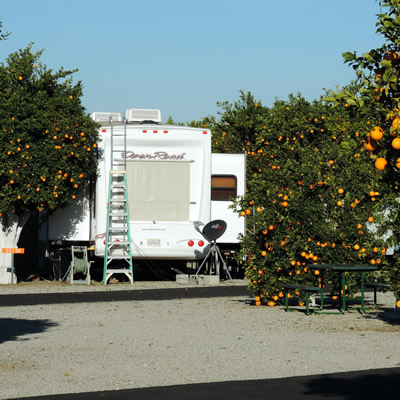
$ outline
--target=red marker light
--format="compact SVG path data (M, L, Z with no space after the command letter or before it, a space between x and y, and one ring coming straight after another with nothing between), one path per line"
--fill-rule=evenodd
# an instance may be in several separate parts
M106 129L102 129L103 134L104 133L108 131Z
M194 241L193 240L189 240L188 242L188 246L190 247L194 246Z
M205 241L200 240L198 243L199 247L203 247L205 243L203 242Z

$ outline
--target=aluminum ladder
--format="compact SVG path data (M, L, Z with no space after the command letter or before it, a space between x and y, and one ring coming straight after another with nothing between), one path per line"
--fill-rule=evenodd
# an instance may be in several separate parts
M115 150L115 137L119 136L123 136L123 142L124 152L126 152L126 122L124 119L124 127L123 134L115 134L112 119L110 117L111 135L111 168L109 176L109 190L107 208L107 218L105 240L105 248L103 278L104 285L106 285L110 277L115 274L125 274L133 285L134 279L133 275L132 246L130 228L129 208L126 169L126 160L114 160L114 154L122 150Z

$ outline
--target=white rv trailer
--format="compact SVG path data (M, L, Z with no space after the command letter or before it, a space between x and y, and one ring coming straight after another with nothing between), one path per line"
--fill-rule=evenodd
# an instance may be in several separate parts
M211 132L207 129L193 128L161 124L161 116L158 110L142 110L128 109L124 121L119 113L93 113L92 117L101 124L99 150L99 174L91 193L87 192L81 194L74 205L64 210L58 210L49 222L49 240L65 244L76 242L83 243L95 243L95 256L104 258L107 214L107 200L109 188L109 172L111 168L111 130L113 130L113 142L114 157L120 160L122 170L126 161L131 236L133 244L132 255L134 259L158 259L197 260L204 258L208 251L208 243L197 229L213 219L225 219L229 228L219 240L225 244L238 245L238 234L244 234L244 218L240 219L232 210L228 209L228 197L245 193L245 154L225 155L211 155ZM215 199L211 201L211 176L215 182L213 189ZM124 134L126 138L126 148L123 142ZM235 159L229 161L229 155ZM109 121L112 116L112 127Z

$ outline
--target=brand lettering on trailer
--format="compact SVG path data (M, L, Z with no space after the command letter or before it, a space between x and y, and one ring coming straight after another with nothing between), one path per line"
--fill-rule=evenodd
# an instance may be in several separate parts
M166 152L163 151L155 152L152 154L141 154L135 153L132 151L121 152L121 157L125 159L145 159L150 160L152 159L157 160L155 159L162 160L183 160L186 153L184 153L177 155L171 154L171 155Z

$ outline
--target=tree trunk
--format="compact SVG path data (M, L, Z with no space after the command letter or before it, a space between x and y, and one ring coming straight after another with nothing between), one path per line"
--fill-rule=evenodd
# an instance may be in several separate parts
M30 215L30 211L25 211L17 213L14 208L10 208L0 219L0 245L1 249L6 248L16 248L23 228L27 221ZM14 255L1 252L0 255L0 284L9 284L13 281L15 283L17 282L16 275L12 276L11 267L12 269Z

